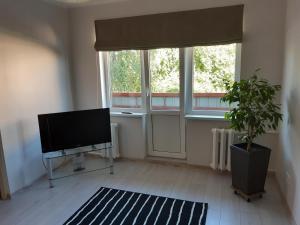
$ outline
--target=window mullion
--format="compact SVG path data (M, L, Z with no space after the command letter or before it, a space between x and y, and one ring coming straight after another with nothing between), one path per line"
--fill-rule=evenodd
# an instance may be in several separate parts
M189 48L185 48L184 51L184 65L185 83L184 102L184 114L190 114L192 111L192 104L193 84L193 48L191 47Z
M144 106L145 108L146 113L150 113L150 78L149 61L149 51L147 50L143 50L145 51L142 51L143 58L142 65L143 63L143 67L142 71L144 79L144 85L143 96L145 104Z
M102 99L101 97L102 103L102 107L111 107L110 87L110 85L108 72L109 68L108 61L108 53L106 52L99 52L98 57L99 55L99 61L100 77L101 93Z
M179 94L180 100L180 111L181 113L185 111L185 91L186 93L185 84L185 75L186 77L185 70L185 58L184 53L185 55L185 50L184 48L180 48L179 51L179 68L180 77L179 82L180 88L180 96Z
M235 68L235 81L240 81L241 67L241 43L237 43L236 46L236 53Z
M110 67L109 52L105 52L103 53L104 55L104 62L105 68L104 66L105 72L105 81L107 89L107 93L106 98L108 105L106 106L112 108L112 93L111 88L112 90L111 83L111 79L109 73Z

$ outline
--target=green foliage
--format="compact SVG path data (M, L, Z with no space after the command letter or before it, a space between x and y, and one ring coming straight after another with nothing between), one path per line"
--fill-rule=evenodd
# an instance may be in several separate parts
M231 44L227 45L209 46L194 47L194 89L194 93L203 93L207 92L211 93L218 92L223 93L227 90L224 84L224 79L231 84L233 84L235 76L236 47L236 44Z
M273 102L277 92L281 89L280 85L270 85L267 80L257 78L259 70L256 70L254 74L251 78L230 84L229 82L225 82L227 92L221 101L228 102L233 107L225 114L225 118L231 121L231 128L243 133L242 139L247 142L247 149L249 152L254 139L262 134L266 133L267 129L271 129L275 130L282 119L282 115L280 112L280 105Z
M193 89L194 93L215 92L225 92L224 79L232 84L234 80L235 68L235 56L236 44L231 44L229 45L208 46L196 47L194 49L194 82ZM151 91L155 93L179 93L179 49L173 48L169 48L167 49L157 49L149 50L151 82ZM141 92L141 62L140 51L130 50L125 51L117 51L109 53L109 71L111 79L112 92Z
M168 49L158 49L150 50L150 63L151 85L151 91L154 93L179 93L179 49L170 48Z
M133 93L137 92L141 92L141 64L140 55L139 51L127 50L129 51L117 51L109 53L110 71L111 80L112 92L133 92Z

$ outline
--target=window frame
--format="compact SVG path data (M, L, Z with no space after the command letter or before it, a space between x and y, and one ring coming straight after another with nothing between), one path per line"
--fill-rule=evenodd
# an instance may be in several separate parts
M193 47L188 47L186 48L179 48L180 80L179 79L180 90L179 97L180 97L178 110L153 110L151 106L150 67L150 54L148 50L137 50L140 52L141 66L141 102L142 100L141 108L126 108L112 107L112 102L111 81L109 77L109 51L102 52L98 52L98 63L99 67L102 107L107 107L111 108L111 112L115 112L120 113L120 112L143 113L152 113L157 114L161 113L178 115L182 112L185 115L223 116L227 110L193 110L193 70L194 67L193 62ZM236 82L240 80L241 63L242 45L241 43L236 43L235 79Z
M182 96L184 92L184 91L182 88L182 82L184 82L184 73L181 73L181 63L186 59L182 58L181 59L181 54L182 48L176 48L174 49L178 49L179 71L178 70L179 82L179 94L178 92L179 100L179 104L178 108L174 109L153 109L152 104L152 93L153 95L151 88L151 76L150 59L151 61L150 52L152 50L148 50L146 51L147 57L147 68L148 84L147 82L148 93L147 97L149 97L149 112L151 112L151 114L156 114L175 115L180 115L181 109L184 104ZM164 49L166 48L161 48Z
M98 52L99 57L100 73L101 92L102 98L102 106L110 108L111 112L115 112L119 113L123 112L134 113L144 113L146 112L145 105L146 105L145 98L145 89L144 58L143 51L141 50L136 50L140 53L141 73L141 107L139 108L113 107L112 104L112 100L111 81L109 71L109 66L110 68L109 61L109 53L108 51L102 52Z
M185 115L191 115L212 116L224 116L227 111L228 113L228 110L194 110L193 107L193 84L194 70L194 66L193 53L194 47L189 47L191 48L185 48L185 72L186 76L185 81ZM235 81L239 81L240 80L241 60L241 43L235 43L236 45L236 49L235 70Z

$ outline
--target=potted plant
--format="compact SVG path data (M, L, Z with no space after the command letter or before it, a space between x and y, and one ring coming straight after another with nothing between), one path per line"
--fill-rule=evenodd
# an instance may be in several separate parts
M255 138L264 134L270 129L275 130L282 119L282 115L280 112L280 105L275 103L275 97L277 92L281 89L281 85L272 85L266 80L258 78L258 69L251 78L235 82L231 85L230 83L225 81L225 84L227 92L221 100L230 104L230 111L225 114L225 118L231 122L231 128L238 132L243 142L231 146L231 161L232 185L236 193L238 193L247 198L249 202L254 196L258 196L262 197L262 193L264 193L264 188L268 167L270 157L271 149L254 143Z

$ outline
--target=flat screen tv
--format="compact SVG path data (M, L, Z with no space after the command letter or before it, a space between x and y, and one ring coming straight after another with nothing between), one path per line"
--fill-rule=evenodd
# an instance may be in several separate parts
M85 110L58 113L44 114L38 115L38 119L39 125L42 150L43 153L86 146L98 144L111 142L110 113L108 108L101 109Z

